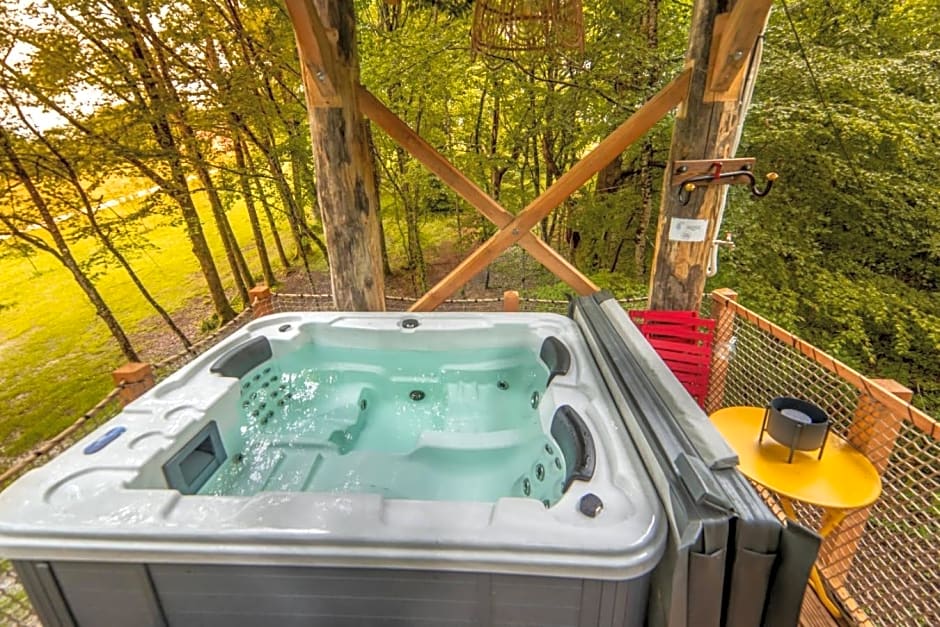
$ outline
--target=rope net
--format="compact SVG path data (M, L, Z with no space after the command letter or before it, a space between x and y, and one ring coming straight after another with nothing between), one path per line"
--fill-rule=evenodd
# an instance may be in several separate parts
M472 51L495 56L516 56L527 52L551 53L563 50L584 51L584 32L581 0L476 0L471 31Z

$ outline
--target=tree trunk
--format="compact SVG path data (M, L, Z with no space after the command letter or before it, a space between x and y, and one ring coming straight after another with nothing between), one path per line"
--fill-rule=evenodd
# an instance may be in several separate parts
M646 273L647 234L653 209L653 197L652 163L654 147L651 140L648 138L642 143L639 170L640 181L639 181L641 197L640 218L634 236L634 267L635 275L638 279L642 279Z
M34 206L39 213L43 223L54 243L54 247L48 245L42 239L26 237L28 241L38 248L55 256L68 270L94 307L97 314L107 326L127 361L137 362L141 360L128 337L99 292L91 281L81 270L57 224L46 202L23 165L12 143L6 128L0 127L0 146L8 159L14 175L26 189ZM15 234L26 235L13 228Z
M383 272L384 276L388 277L392 275L392 270L389 258L381 208L379 205L378 210L378 219L380 234L381 251ZM377 162L380 157L378 153L370 125L367 125L366 129L367 133L367 140L370 151L373 157L373 163ZM374 186L378 194L381 187L380 168L373 168L374 176Z
M245 204L263 275L265 281L268 286L275 286L275 277L271 265L265 241L256 210L246 167L245 148L240 134L233 125L231 134L233 143L236 163L241 191Z
M246 283L251 283L251 276L247 267L243 267L244 259L240 263L236 250L238 245L208 168L191 129L181 114L178 121L184 142L190 154L193 167L207 195L210 207L237 290L246 307L249 303Z
M266 192L260 179L256 175L255 180L255 184L258 191L258 196L274 241L277 254L280 261L286 271L290 268L289 260L284 249L268 198ZM251 153L246 143L243 147L244 158L249 171L256 172Z
M146 94L150 101L151 127L157 142L164 154L170 170L170 178L164 191L177 202L182 213L187 234L192 246L192 251L204 275L216 312L224 323L236 316L227 298L204 233L200 219L189 191L181 154L172 131L167 112L170 104L165 85L161 85L159 79L160 75L156 68L127 5L116 0L112 4L125 30L125 36Z
M653 269L651 273L649 308L665 310L698 310L705 287L708 257L717 233L717 223L726 199L727 185L715 185L702 188L692 193L687 204L682 204L670 186L671 168L667 166L662 194ZM745 65L743 80L731 86L726 94L707 93L706 87L716 19L719 15L718 3L708 0L695 0L687 62L694 67L682 117L676 118L670 150L669 164L679 160L731 158L736 151L744 121L745 107L757 73L757 63ZM695 236L672 237L672 227L676 222L704 227L691 231ZM749 0L748 8L763 6L768 12L771 4ZM752 46L758 51L760 38L756 37L754 43L741 43L750 53ZM723 10L731 10L746 0L722 4ZM731 38L736 34L732 29L723 36Z
M184 105L172 81L163 50L157 46L154 52L163 85L169 100L174 107L171 117L175 120L183 145L189 154L191 163L206 193L210 207L237 290L244 304L248 306L248 285L252 283L251 274L240 250L203 153L198 143L194 130L187 117ZM143 24L151 30L148 16L142 15Z
M397 159L398 171L404 182L399 186L406 226L405 237L406 254L408 261L407 266L411 273L416 294L423 294L428 288L426 265L421 242L420 223L419 192L413 190L406 176L409 158L404 148L396 146L395 150ZM421 113L419 109L415 126L415 130L420 136L421 122Z
M330 105L317 101L315 78L304 65L302 70L317 173L317 189L329 256L334 302L338 310L381 311L385 309L377 192L375 188L374 165L367 141L366 124L358 108L359 63L356 40L356 17L353 3L343 0L315 0L314 5L327 29L334 29L338 37L324 40L330 49L322 52L335 61L332 81L337 97Z
M307 217L302 208L306 205L304 190L305 181L303 157L300 151L301 141L299 134L299 122L292 120L285 120L288 136L288 148L294 202L298 209L297 217L302 229L307 226Z
M143 283L127 259L114 244L111 238L104 231L98 222L94 207L77 172L70 161L44 134L34 127L23 113L19 103L13 104L22 122L39 141L50 150L63 167L66 179L76 191L90 225L95 234L105 247L120 264L143 297L158 314L186 348L192 347L191 341L178 326L169 314L156 300Z

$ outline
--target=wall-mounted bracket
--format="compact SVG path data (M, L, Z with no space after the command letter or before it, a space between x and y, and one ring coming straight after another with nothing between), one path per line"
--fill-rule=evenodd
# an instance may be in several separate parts
M692 193L698 188L704 186L734 184L750 184L751 193L756 197L762 197L767 195L778 177L777 173L771 172L766 175L767 184L763 190L758 188L756 178L753 172L755 160L751 158L737 158L731 159L696 160L678 161L673 163L671 181L672 185L678 186L679 203L686 205L690 201Z
M692 179L700 179L704 177L711 177L710 179L694 181L696 186L706 186L716 184L734 184L750 182L746 175L742 174L732 177L727 175L737 171L753 171L756 162L755 158L732 158L730 159L714 159L677 161L673 162L671 185L681 185Z

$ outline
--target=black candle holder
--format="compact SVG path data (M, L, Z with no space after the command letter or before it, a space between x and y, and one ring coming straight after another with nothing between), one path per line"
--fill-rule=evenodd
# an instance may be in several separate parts
M791 463L796 450L810 451L818 449L817 461L822 458L830 427L830 420L825 411L813 404L803 400L787 397L778 397L771 400L770 404L766 407L758 442L762 444L765 431L776 441L790 449L787 463Z

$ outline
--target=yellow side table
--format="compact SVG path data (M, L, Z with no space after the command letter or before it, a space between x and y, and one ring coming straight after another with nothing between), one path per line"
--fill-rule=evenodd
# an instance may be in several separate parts
M711 414L712 422L739 457L739 470L747 477L776 494L786 515L796 521L792 501L796 500L821 507L824 513L818 534L824 539L831 534L851 511L875 503L881 492L881 479L871 462L844 440L830 431L822 458L817 461L817 451L796 451L791 463L786 463L791 449L776 442L766 434L762 444L758 442L765 409L758 407L729 407ZM839 609L826 593L818 570L814 564L810 574L810 582L820 599L833 616L840 617Z

